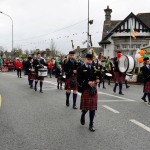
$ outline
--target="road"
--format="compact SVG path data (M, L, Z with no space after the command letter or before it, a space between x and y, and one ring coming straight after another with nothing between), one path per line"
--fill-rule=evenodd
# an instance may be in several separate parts
M106 89L99 88L99 92L98 109L96 113L95 124L96 131L93 133L88 130L89 119L86 115L86 126L80 126L80 110L75 110L71 107L67 108L65 105L65 91L56 89L56 78L45 78L44 87L44 93L40 93L30 89L27 81L27 77L23 75L23 78L17 78L16 73L12 72L8 73L0 73L0 145L0 150L146 150L150 149L150 107L140 99L142 95L142 91L143 87L140 85L131 85L129 89L123 88L123 93L126 94L122 96L117 93L115 95L112 90L113 88L113 82L109 87L106 83ZM80 104L80 95L78 95L78 108ZM72 105L72 95L69 99Z

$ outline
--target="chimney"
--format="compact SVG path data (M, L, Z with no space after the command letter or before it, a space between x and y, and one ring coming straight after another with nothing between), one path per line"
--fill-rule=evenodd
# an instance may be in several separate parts
M110 23L111 19L112 8L111 10L108 5L107 8L108 9L104 9L105 15L105 22Z

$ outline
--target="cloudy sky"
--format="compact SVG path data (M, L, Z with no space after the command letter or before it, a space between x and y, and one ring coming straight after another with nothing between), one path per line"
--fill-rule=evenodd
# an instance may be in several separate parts
M36 49L45 49L50 47L51 39L53 39L58 50L64 53L68 53L71 49L71 40L75 41L74 42L74 46L87 47L81 43L86 40L87 24L87 16L88 0L0 0L0 11L9 15L13 18L14 30L14 47L19 48L31 50ZM94 20L94 24L90 26L90 33L92 36L93 45L98 47L98 43L101 39L102 33L103 22L105 18L104 9L108 6L113 10L112 15L112 20L122 20L128 15L132 12L135 14L146 12L150 12L150 0L96 0L90 0L90 19ZM5 50L10 51L11 49L11 20L6 16L0 13L0 46L3 46Z

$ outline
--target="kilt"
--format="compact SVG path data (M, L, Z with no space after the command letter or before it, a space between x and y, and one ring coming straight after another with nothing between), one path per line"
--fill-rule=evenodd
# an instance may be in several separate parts
M28 80L34 80L35 76L35 74L33 73L27 73L28 77Z
M150 81L149 81L145 83L144 88L144 93L150 93Z
M58 83L62 83L63 82L63 78L61 76L57 78L57 81Z
M125 75L120 73L121 72L114 72L114 81L118 83L122 83L125 82Z
M71 77L67 79L66 78L65 85L65 90L77 90L78 89L77 78L78 77L75 76ZM71 80L75 80L76 82L76 86L72 87L71 88L70 82Z
M35 72L35 80L38 80L43 81L44 79L44 77L39 77L37 72L36 74Z
M97 104L98 94L93 95L95 96L90 96L89 93L89 88L85 89L81 96L81 100L80 107L81 110L97 110Z

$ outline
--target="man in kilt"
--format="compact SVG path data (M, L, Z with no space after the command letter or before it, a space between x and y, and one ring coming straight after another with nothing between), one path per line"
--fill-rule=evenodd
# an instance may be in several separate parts
M116 93L116 89L119 83L119 93L120 95L124 95L122 92L122 86L125 81L125 74L120 72L119 70L118 63L119 58L117 57L115 57L114 60L113 64L114 62L114 77L115 85L113 89L114 93ZM120 52L121 51L117 52L117 56L119 52L120 53L122 52Z
M70 50L68 58L64 61L64 63L63 68L66 75L65 87L66 93L66 106L69 107L70 103L69 104L69 99L71 92L72 89L73 91L73 109L77 109L76 105L77 93L77 70L78 64L76 60L75 59L74 53L75 54L72 50L71 52Z
M28 57L28 61L26 63L26 73L28 76L28 81L31 89L33 89L33 86L34 74L35 73L33 67L33 58L32 57Z
M143 59L144 61L144 65L141 69L142 72L144 77L144 93L146 93L148 97L148 104L150 107L150 62L148 57Z
M82 110L81 119L80 121L83 126L85 123L85 115L89 110L89 116L90 118L89 129L92 133L93 132L95 131L93 123L94 118L95 114L95 110L97 110L97 101L98 97L97 90L97 83L99 83L99 76L96 69L92 66L93 55L91 54L87 54L84 61L85 61L85 64L81 66L77 69L77 80L79 85L78 86L78 91L81 92L81 98L80 109Z
M55 73L55 77L57 78L57 89L63 90L62 89L63 77L63 73L62 64L60 61L59 63Z
M40 53L38 51L37 56L37 58L33 61L33 65L35 69L35 83L34 90L37 91L37 84L39 79L40 83L40 92L43 93L42 89L44 77L39 77L38 74L38 69L45 67L43 66L48 66L43 58L42 58Z

